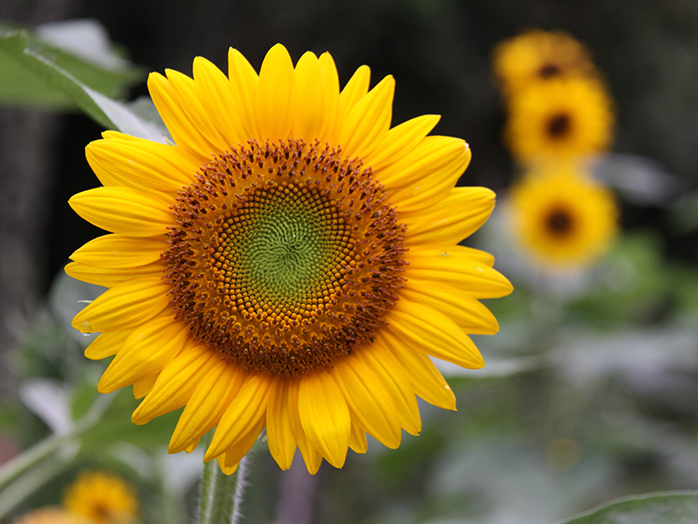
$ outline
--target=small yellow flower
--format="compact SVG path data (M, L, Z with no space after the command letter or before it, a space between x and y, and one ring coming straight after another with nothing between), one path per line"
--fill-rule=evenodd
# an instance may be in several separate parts
M516 238L522 248L531 254L534 260L548 267L567 268L583 267L593 262L606 252L618 231L618 211L614 195L610 190L580 173L551 171L540 174L530 174L510 189L510 219Z
M509 116L505 128L505 141L516 158L524 164L530 164L556 162L562 164L605 151L611 143L614 118L611 100L601 82L597 80L577 78L575 79L558 79L533 85L521 92L511 100Z
M32 511L24 515L13 521L13 524L90 524L90 522L86 521L80 517L67 512L59 508L46 507Z
M562 31L548 32L535 29L500 43L493 52L492 68L500 83L505 94L511 96L537 82L558 78L579 77L592 77L597 74L587 49L570 35Z
M162 414L184 407L169 447L171 453L194 450L203 434L217 427L204 460L216 458L223 471L231 474L265 427L269 450L281 468L288 469L298 447L310 472L316 473L323 458L338 468L344 464L348 448L365 453L368 433L391 449L400 446L402 430L418 435L421 423L415 394L442 408L455 409L455 396L429 357L433 356L470 368L481 368L485 362L467 333L495 333L498 321L478 300L508 295L513 287L493 266L493 256L457 244L483 224L494 207L494 194L486 188L453 187L471 159L470 149L462 139L428 135L440 118L429 114L391 128L394 81L389 75L369 90L370 70L361 66L342 89L332 56L305 53L295 66L283 45L270 49L258 73L237 50L230 49L228 77L204 58L195 58L192 78L174 71L151 75L148 84L153 100L177 145L152 142L109 131L87 147L87 159L104 186L75 195L69 202L80 216L113 233L96 239L76 251L65 271L77 278L110 288L76 316L72 325L83 332L102 332L85 353L96 360L116 355L97 386L104 394L133 383L136 398L146 397L132 416L141 425Z
M85 519L94 524L129 524L137 521L139 510L139 504L134 487L120 477L109 473L98 471L88 471L81 473L75 483L68 487L64 496L64 507L71 513Z

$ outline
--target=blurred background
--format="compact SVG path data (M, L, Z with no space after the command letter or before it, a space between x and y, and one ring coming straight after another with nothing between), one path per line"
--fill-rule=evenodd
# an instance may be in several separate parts
M698 489L698 150L698 3L690 0L589 0L581 3L558 0L375 0L171 1L1 0L0 21L31 27L63 20L89 18L99 22L134 68L115 94L129 101L146 94L145 73L172 68L190 75L193 56L203 55L226 71L228 46L238 48L257 69L270 46L281 41L296 61L304 51L332 52L343 84L360 64L371 66L373 84L389 73L397 80L393 124L430 112L443 115L434 133L465 138L473 149L473 161L458 185L482 185L495 189L504 204L518 168L501 140L506 113L490 64L495 45L532 28L566 31L588 47L607 84L617 112L612 151L599 170L619 197L622 232L608 254L593 267L548 279L546 271L521 269L526 260L509 246L506 222L497 216L469 243L496 253L498 268L511 278L516 290L512 296L488 303L500 321L500 334L476 339L489 367L479 374L444 369L458 397L458 413L442 412L422 404L424 431L418 439L405 434L399 450L386 450L373 441L366 456L352 454L341 472L325 464L314 478L307 475L300 462L283 474L264 450L254 456L245 509L248 522L309 523L550 523L616 497L661 490ZM0 108L0 354L0 462L55 431L22 388L27 379L51 379L73 402L87 403L103 363L87 362L80 354L87 342L69 332L65 303L81 293L59 276L71 252L101 232L76 216L65 202L73 194L98 184L84 157L84 145L100 136L101 127L80 113L6 105ZM133 401L128 390L121 400L125 419L113 426L123 442L101 432L94 442L109 442L109 450L86 447L16 512L59 502L64 488L84 468L109 468L138 487L144 522L175 524L161 508L164 463L178 457L161 457L176 417L127 430ZM195 501L195 475L177 488L185 505ZM148 453L151 471L137 467L139 453Z

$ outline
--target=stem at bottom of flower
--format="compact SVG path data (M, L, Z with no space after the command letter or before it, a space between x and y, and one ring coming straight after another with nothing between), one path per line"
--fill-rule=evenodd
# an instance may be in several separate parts
M229 476L222 472L216 460L212 460L204 465L199 498L198 520L199 524L237 524L241 516L241 505L243 497L245 482L247 455L240 462L236 472Z

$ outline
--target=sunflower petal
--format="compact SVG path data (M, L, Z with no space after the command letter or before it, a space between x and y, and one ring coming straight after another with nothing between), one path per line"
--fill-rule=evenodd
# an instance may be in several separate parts
M292 463L296 448L296 444L291 426L290 416L288 412L288 394L289 384L287 380L277 381L272 387L270 395L266 421L266 432L269 450L272 456L283 471L289 469Z
M301 423L298 404L300 380L295 380L288 383L287 392L287 402L286 406L288 418L290 424L293 437L297 444L307 468L308 472L312 475L316 474L320 467L322 462L322 456L310 442L306 435Z
M148 277L154 279L161 278L165 267L162 262L158 261L146 265L130 268L115 268L107 269L96 266L88 265L78 262L71 262L65 266L64 271L71 277L81 281L109 288L131 281L135 279Z
M323 136L327 120L327 106L329 101L325 99L325 88L322 71L317 57L311 52L306 52L297 63L295 70L295 75L298 97L298 112L296 116L291 135L297 139L302 139L309 143Z
M432 207L410 216L403 215L403 219L407 226L407 242L411 244L427 244L432 243L455 244L466 238L479 229L489 217L495 206L495 194L491 190L481 187L461 187L454 188L450 195Z
M188 331L185 325L168 316L157 318L136 327L126 340L102 376L98 384L98 390L102 393L110 393L120 388L145 379L149 376L160 373L168 363L182 351L188 338Z
M263 139L287 139L291 132L296 112L296 84L293 65L290 55L284 46L276 43L268 52L261 66L255 104L258 124Z
M260 133L255 114L255 102L259 80L257 73L244 56L236 49L230 47L228 55L229 78L233 107L249 137L258 139L263 143L263 138Z
M339 79L335 63L330 54L326 52L319 57L319 64L321 71L324 88L326 117L325 136L325 140L330 143L334 143L338 124L339 100L339 95L340 91L339 84Z
M99 334L95 340L86 348L84 353L86 358L93 360L98 360L115 355L133 330L124 328L123 330L106 332Z
M476 369L484 367L484 361L475 345L449 317L431 307L406 300L400 299L389 314L387 320L389 324L387 329L397 338L406 345L436 357L469 369Z
M71 325L82 332L87 333L125 329L146 322L165 309L168 303L166 297L170 287L159 278L146 277L120 284L106 291L76 315Z
M127 237L120 235L110 234L98 237L88 242L70 255L70 259L84 264L106 268L130 268L147 265L160 259L160 254L168 249L168 245L165 236L152 238L146 237Z
M69 203L75 212L84 219L101 228L114 233L129 236L140 237L164 235L167 231L167 227L175 223L174 218L164 201L149 194L135 189L124 187L99 187L79 193L70 198Z
M248 434L249 428L256 427L260 422L265 420L268 401L268 392L272 379L265 374L249 376L236 397L230 404L222 416L217 426L211 443L203 460L207 461L220 454L225 452Z
M328 373L315 373L301 379L298 391L298 409L301 426L309 441L333 467L341 468L345 461L351 427L351 418L344 395L337 384Z
M349 446L353 451L357 453L362 454L366 453L368 445L365 431L355 423L352 423L351 432L349 442Z
M366 159L367 163L371 166L374 172L379 172L389 166L393 165L414 149L436 125L440 119L440 115L423 115L402 123L394 127L389 130L381 147Z
M398 447L401 440L400 421L393 397L380 379L365 362L356 358L348 357L338 362L331 370L332 375L339 386L353 416L367 432L389 448L394 449Z

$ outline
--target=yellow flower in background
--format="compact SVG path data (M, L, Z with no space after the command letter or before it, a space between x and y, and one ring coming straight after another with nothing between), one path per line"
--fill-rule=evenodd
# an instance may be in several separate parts
M563 31L548 32L536 29L507 40L499 44L494 50L492 57L492 68L500 83L505 94L512 95L534 83L557 78L580 77L592 77L597 74L596 69L585 46Z
M510 217L517 242L537 261L547 266L562 268L575 268L585 266L595 261L607 251L618 230L619 213L614 195L611 191L583 174L566 171L546 171L541 174L530 174L510 189Z
M72 514L80 517L93 524L129 524L137 521L139 513L139 503L133 486L118 476L109 473L98 471L86 471L81 473L77 479L66 491L64 495L64 507Z
M602 83L597 80L580 79L558 79L534 85L523 91L511 100L508 119L505 126L505 140L513 155L523 164L533 164L547 162L568 163L584 157L604 152L611 145L614 120L612 103Z
M415 394L442 408L455 409L454 394L428 357L433 356L469 368L483 367L483 359L467 333L495 333L498 322L478 300L510 294L512 285L494 269L491 255L457 244L485 223L494 206L494 194L486 188L453 188L472 156L463 139L429 135L439 117L424 115L391 128L394 81L389 75L369 91L370 70L361 66L341 91L332 56L305 53L294 67L286 48L277 44L265 57L259 75L238 51L230 49L228 77L200 56L194 60L193 79L174 71L149 76L149 91L176 145L161 144L110 131L87 147L87 159L104 186L75 195L69 203L83 218L112 233L96 239L76 251L66 271L74 277L110 288L75 317L73 326L86 333L102 332L85 352L90 359L115 356L97 387L105 393L133 384L136 398L145 397L132 418L139 425L184 406L170 443L170 452L193 451L202 435L217 427L204 460L216 458L223 471L231 474L265 427L270 454L287 470L298 447L310 472L315 474L323 458L336 467L343 466L348 448L365 453L367 432L389 448L399 447L402 429L415 436L422 429Z
M13 524L91 524L80 517L78 517L59 508L48 507L35 510L25 514L17 519L13 520Z

